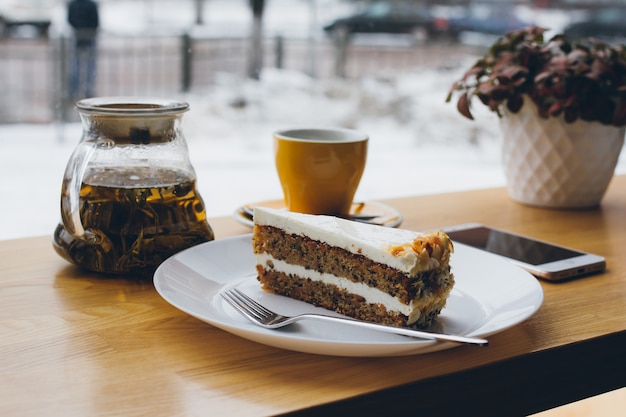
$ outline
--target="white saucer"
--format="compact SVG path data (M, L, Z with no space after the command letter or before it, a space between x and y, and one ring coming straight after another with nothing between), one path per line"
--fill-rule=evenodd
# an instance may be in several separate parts
M402 223L403 218L400 212L396 209L388 205L378 202L370 201L368 202L353 203L350 212L351 215L373 215L366 221L386 227L397 227ZM233 214L234 218L240 223L249 227L253 227L253 221L250 214L254 207L265 207L279 209L285 209L284 200L271 200L246 204L236 209Z

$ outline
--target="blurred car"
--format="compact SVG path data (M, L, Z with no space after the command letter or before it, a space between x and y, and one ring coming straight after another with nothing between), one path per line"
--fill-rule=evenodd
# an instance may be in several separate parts
M626 38L626 7L603 7L590 12L587 19L568 25L563 32L569 39L575 40L583 38L592 37L602 41L611 43L616 42L623 42Z
M0 0L0 37L15 36L20 36L20 34L28 34L28 36L35 36L46 37L52 21L52 10L53 2L49 0Z
M449 19L449 30L451 34L457 37L463 32L474 32L484 34L501 36L508 32L524 28L531 24L516 17L511 5L491 4L476 4L468 6L462 16Z
M426 4L413 2L390 2L380 1L371 3L360 13L347 17L338 19L323 28L326 32L332 34L378 33L397 34L412 34L422 37L432 37L447 31L447 20L433 17L430 9Z

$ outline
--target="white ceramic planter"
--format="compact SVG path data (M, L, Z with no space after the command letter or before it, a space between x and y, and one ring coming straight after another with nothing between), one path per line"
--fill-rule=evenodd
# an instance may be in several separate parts
M590 208L599 204L614 174L615 167L624 142L626 127L616 127L604 125L598 122L589 122L579 121L569 124L564 121L563 117L543 119L538 116L536 106L527 97L523 108L516 114L507 113L500 119L503 136L502 157L508 191L512 199L525 204L553 208Z

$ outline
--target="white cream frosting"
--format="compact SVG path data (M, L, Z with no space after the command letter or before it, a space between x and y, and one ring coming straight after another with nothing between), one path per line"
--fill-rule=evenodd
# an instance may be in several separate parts
M366 224L330 216L302 214L267 208L255 207L254 220L256 224L274 226L279 228L290 234L304 235L312 239L345 249L355 254L361 254L377 262L384 264L413 276L436 265L423 264L425 259L429 262L438 262L427 254L416 253L410 246L411 242L423 235L418 232Z

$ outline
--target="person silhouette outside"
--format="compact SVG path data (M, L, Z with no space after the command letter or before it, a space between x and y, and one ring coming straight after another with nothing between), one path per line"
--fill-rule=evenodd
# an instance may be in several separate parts
M74 31L74 42L73 61L70 74L70 94L73 99L79 98L92 97L94 88L96 68L96 39L99 26L99 17L98 6L96 2L92 0L71 0L68 4L68 22Z

